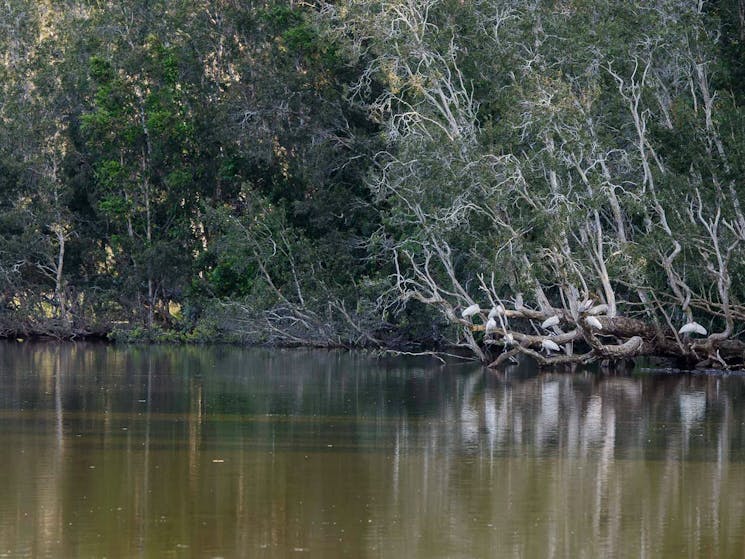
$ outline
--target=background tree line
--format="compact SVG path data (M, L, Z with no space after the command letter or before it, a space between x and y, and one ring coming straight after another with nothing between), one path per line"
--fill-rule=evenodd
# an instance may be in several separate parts
M210 340L228 336L250 341L385 347L421 342L441 347L462 346L484 362L500 362L524 353L546 363L579 362L666 353L703 366L731 366L744 360L742 342L745 219L742 207L745 136L745 4L742 0L615 2L608 0L361 0L345 2L252 2L236 0L33 1L7 0L0 8L0 189L0 328L7 335L39 333L61 336L114 333L125 338ZM680 326L696 323L707 334L679 333Z
M2 5L2 47L0 171L3 195L0 204L0 323L5 334L44 333L62 336L112 333L147 337L192 332L197 339L221 336L218 325L257 340L288 338L300 310L312 320L318 343L345 342L329 314L355 314L363 277L378 270L358 241L377 227L378 218L363 178L377 137L376 124L345 98L344 86L359 73L319 31L313 20L316 8L283 2L173 1L96 2L92 1L47 2L12 0Z

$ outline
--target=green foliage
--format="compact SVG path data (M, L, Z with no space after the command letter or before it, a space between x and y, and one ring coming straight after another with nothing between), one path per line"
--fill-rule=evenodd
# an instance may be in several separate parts
M448 330L427 305L402 306L391 283L393 248L429 270L451 298L453 272L469 293L476 293L479 277L492 278L501 294L533 289L536 278L554 298L564 284L588 278L588 291L601 290L589 251L599 222L607 267L622 295L633 300L636 285L646 285L670 298L668 280L659 263L675 247L655 213L655 203L666 209L671 229L693 231L683 242L676 265L699 294L711 292L712 276L701 259L702 223L690 224L689 213L700 203L708 217L718 203L728 225L735 223L735 207L720 200L745 193L745 58L737 0L704 2L702 13L692 4L596 1L514 3L444 0L427 3L426 22L408 25L420 12L388 0L325 4L178 2L178 10L164 0L111 3L70 2L59 4L17 0L4 11L0 81L0 309L28 300L14 311L13 319L38 324L70 314L73 330L83 332L92 323L123 341L199 341L226 336L236 313L258 323L280 307L306 307L314 328L344 331L339 307L367 320L374 316L424 337ZM628 99L643 74L647 80L638 90L652 170L645 176ZM709 123L692 68L704 60L714 103ZM57 286L56 259L62 247L57 231L65 232L63 281ZM617 235L614 195L630 238L623 242ZM452 270L432 254L437 242L449 248ZM745 265L736 251L730 271L739 274ZM734 243L733 232L722 225L723 236ZM742 287L735 286L732 295L742 301Z

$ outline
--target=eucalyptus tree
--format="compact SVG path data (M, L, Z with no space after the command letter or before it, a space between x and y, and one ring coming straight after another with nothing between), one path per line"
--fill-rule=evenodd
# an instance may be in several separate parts
M68 3L6 1L0 10L2 50L0 104L1 135L0 164L3 168L2 237L2 287L5 312L15 309L12 320L16 321L15 330L31 329L66 334L72 332L74 298L70 292L66 259L69 243L75 234L75 218L69 207L71 192L65 176L65 162L73 148L69 139L69 102L63 84L70 69L65 63L68 50L69 28L73 28L79 15Z
M206 228L211 232L205 253L198 261L203 266L200 280L193 282L208 306L217 307L226 322L252 340L266 340L319 345L354 345L359 339L366 343L373 337L371 329L382 324L370 308L367 278L377 272L376 262L372 262L360 239L371 235L378 219L363 179L369 160L367 154L376 142L375 129L366 114L343 97L344 84L355 76L359 66L349 65L337 46L320 32L313 5L278 2L229 6L210 15L210 24L221 29L203 49L212 53L210 71L223 86L215 93L220 105L220 126L214 132L220 139L222 168L237 179L216 203Z
M200 119L199 110L200 61L191 59L187 30L179 27L182 12L172 16L167 2L133 2L113 5L93 15L88 24L93 42L99 45L99 52L90 58L89 71L93 92L92 105L82 117L82 128L95 172L95 189L91 197L98 214L105 224L109 256L105 265L121 295L121 304L141 314L145 326L153 327L156 311L168 318L168 300L188 283L192 253L199 245L202 232L197 222L203 178L203 153L198 140Z
M543 363L577 363L650 354L675 355L704 366L724 367L742 363L742 342L735 340L735 321L743 319L742 288L733 282L734 271L742 266L743 223L740 179L733 171L738 133L724 134L721 116L741 111L725 93L714 90L711 61L717 59L719 20L703 6L673 1L645 2L518 2L487 0L464 5L438 0L422 2L393 1L337 3L325 7L336 37L347 45L350 56L372 56L372 62L351 93L386 129L387 147L378 154L370 183L387 215L381 243L395 262L393 281L402 300L417 300L440 310L460 331L460 342L482 360L498 364L523 352ZM488 331L457 311L475 304L490 310L497 327ZM713 332L699 341L677 333L680 327L696 318ZM539 350L550 352L560 345L565 354L544 356ZM379 93L369 86L375 78L385 85Z

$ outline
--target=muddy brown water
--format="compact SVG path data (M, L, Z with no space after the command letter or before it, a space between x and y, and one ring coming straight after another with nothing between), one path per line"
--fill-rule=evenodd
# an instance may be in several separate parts
M360 354L214 347L117 347L102 345L1 343L0 352L0 557L97 558L164 557L187 558L352 558L745 557L745 377L635 373L623 375L541 373L526 366L498 374L474 365L441 366L427 360L377 359Z

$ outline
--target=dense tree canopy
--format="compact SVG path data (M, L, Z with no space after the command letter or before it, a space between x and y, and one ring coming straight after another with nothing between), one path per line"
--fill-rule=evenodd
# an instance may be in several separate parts
M245 341L338 345L462 347L483 361L498 363L524 353L544 363L577 363L658 353L703 366L740 366L745 359L740 330L745 314L745 213L745 2L739 0L680 1L492 0L367 0L300 3L279 1L202 0L109 2L8 0L0 9L0 189L0 327L5 334L111 335L132 339L241 339Z

